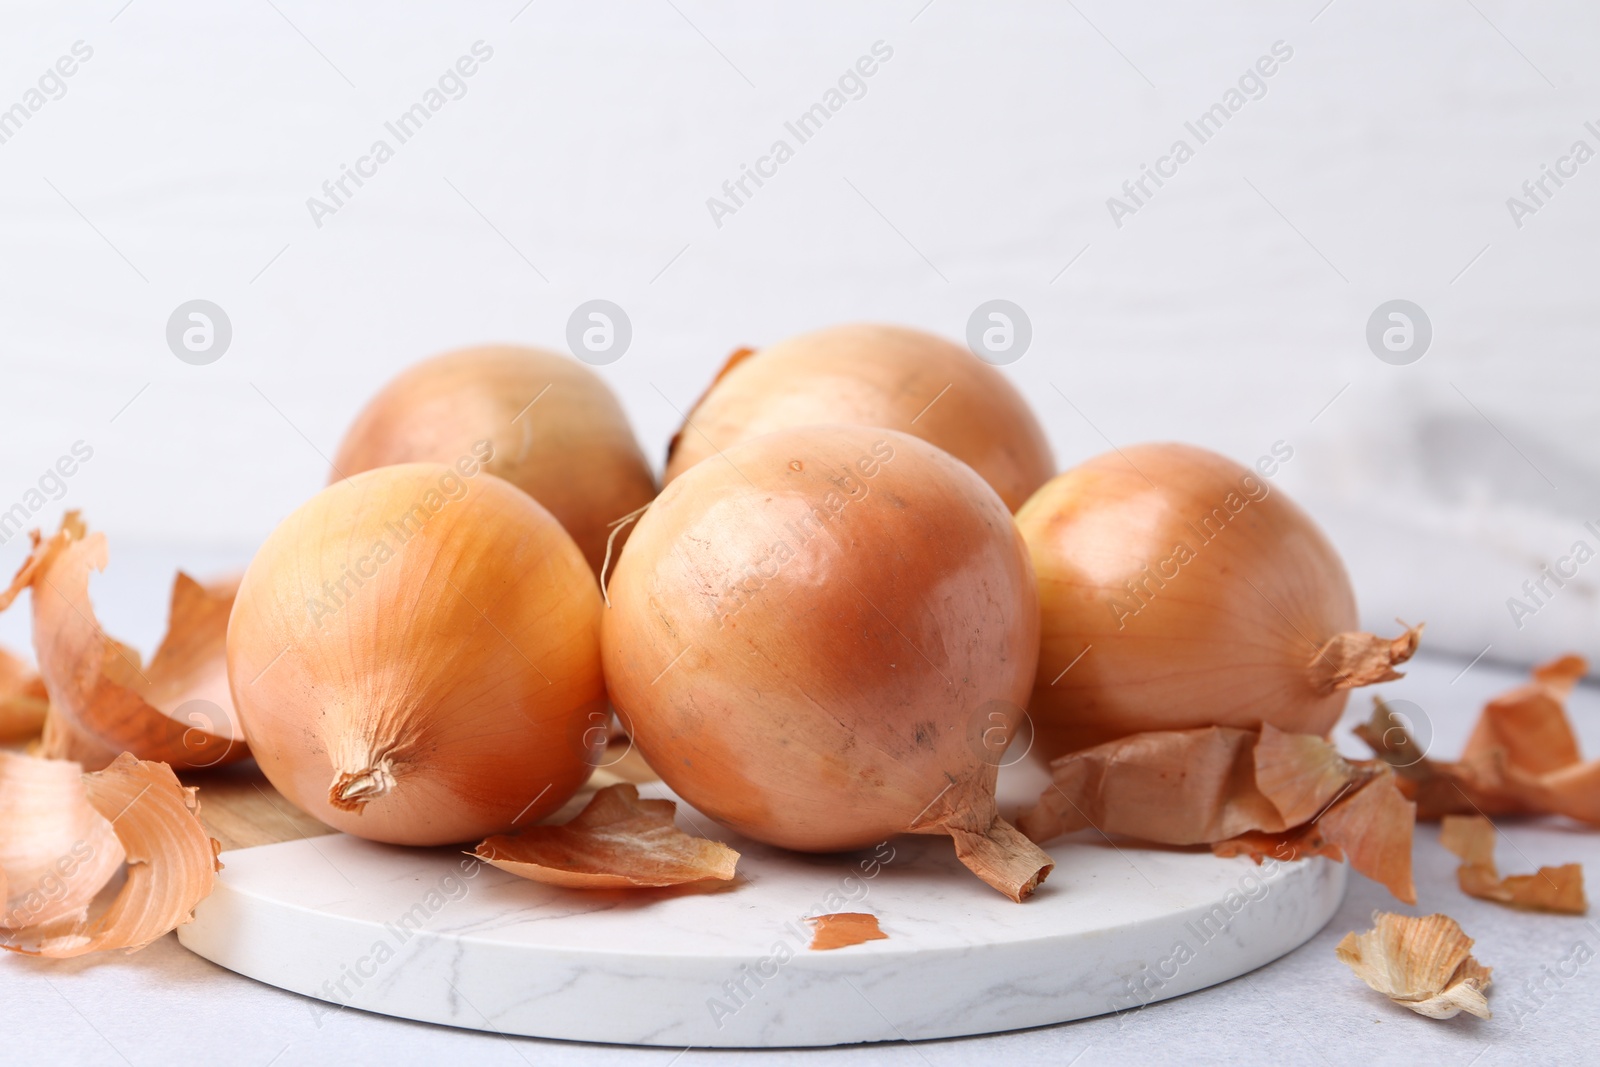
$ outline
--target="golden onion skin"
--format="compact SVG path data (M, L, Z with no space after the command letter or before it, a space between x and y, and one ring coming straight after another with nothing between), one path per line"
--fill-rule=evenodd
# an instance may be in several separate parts
M560 806L590 775L582 731L606 706L599 650L600 592L577 546L547 510L512 485L472 465L409 464L384 467L333 484L290 515L266 540L245 574L228 626L229 684L253 754L271 783L298 807L334 828L374 840L414 846L461 842L528 825Z
M925 821L936 802L989 806L979 831L993 815L994 764L975 739L1002 707L1007 732L1016 728L1034 675L1039 634L1036 591L1026 551L1003 502L971 469L928 443L894 431L858 426L810 426L740 443L675 478L641 519L610 581L602 644L611 696L652 768L686 801L748 837L801 851L861 848Z
M1038 741L1034 750L1047 758L1139 732L1219 725L1252 729L1267 721L1286 731L1327 735L1346 704L1347 692L1321 683L1313 665L1323 644L1358 625L1354 592L1338 554L1310 517L1259 473L1199 447L1149 443L1098 456L1056 477L1031 498L1015 517L1030 550L1040 586L1042 629L1039 674L1029 709Z
M797 336L748 355L735 354L691 413L671 446L664 478L669 482L700 461L740 442L782 429L813 424L854 424L883 427L917 436L945 450L975 469L1013 511L1056 472L1049 444L1031 409L1005 376L966 349L934 335L896 326L858 324L832 327Z
M356 418L339 447L330 482L381 466L410 462L454 463L487 440L493 446L487 469L533 496L564 525L597 575L604 559L610 523L652 500L657 485L619 402L602 378L573 358L531 347L485 346L446 353L410 367L385 386Z

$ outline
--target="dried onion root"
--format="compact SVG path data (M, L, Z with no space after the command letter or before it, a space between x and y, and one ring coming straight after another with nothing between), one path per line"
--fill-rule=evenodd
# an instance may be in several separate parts
M1541 867L1535 874L1500 877L1494 860L1495 828L1488 819L1480 815L1465 816L1447 815L1442 818L1441 843L1462 860L1457 873L1459 887L1468 895L1525 909L1577 915L1587 911L1581 864L1567 864L1557 867Z
M47 539L33 531L33 549L7 590L0 592L0 611L8 607L23 589L31 589L34 647L50 707L39 755L76 761L92 771L106 766L121 752L191 770L235 762L248 756L228 692L224 654L226 628L235 588L232 582L205 587L180 571L173 588L168 631L148 665L142 663L137 651L107 636L96 621L88 592L89 574L104 570L109 556L104 533L89 534L76 512L67 512L57 533Z
M211 892L218 868L217 845L200 823L195 789L182 787L169 767L123 754L103 770L86 774L74 763L0 753L0 824L6 827L6 840L0 847L0 884L7 886L6 911L0 918L0 947L30 955L64 958L113 949L137 950L192 919L195 906ZM103 911L91 916L91 905L122 863L127 862L126 880Z
M725 844L688 835L676 827L674 801L639 798L636 785L621 782L602 788L570 823L558 826L536 826L513 836L495 835L481 842L471 855L510 873L536 882L569 888L628 888L672 886L710 880L729 881L734 877L739 854Z
M524 490L554 515L577 543L597 575L605 555L610 522L649 502L656 493L656 483L618 400L603 379L573 358L538 349L512 346L486 346L455 351L426 360L402 372L371 400L345 435L335 459L331 481L385 465L414 462L452 463L475 452L485 459L485 469Z
M697 463L742 442L775 431L816 424L847 424L882 427L920 437L970 465L1014 511L1056 471L1046 435L1027 403L1003 375L965 349L942 338L902 327L859 324L832 327L803 334L761 349L735 351L691 412L670 445L665 475L668 483Z
M1220 855L1288 859L1319 855L1348 860L1357 871L1386 886L1399 900L1416 902L1410 857L1415 808L1398 791L1389 768L1380 762L1350 763L1321 737L1279 731L1269 724L1257 731L1220 727L1138 734L1058 758L1051 764L1052 784L1017 822L1022 831L1041 843L1086 827L1167 845L1211 844Z
M331 485L284 520L265 542L245 574L230 623L226 650L232 690L256 759L272 784L301 810L334 828L366 838L398 844L435 845L470 841L534 822L561 806L587 779L596 753L591 714L603 720L605 693L599 653L600 592L577 546L556 520L527 494L473 465L402 464L369 471Z
M1335 550L1308 516L1269 482L1279 460L1264 456L1257 473L1206 450L1179 444L1148 444L1101 455L1054 478L1016 514L1039 577L1042 619L1040 670L1029 709L1038 735L1036 750L1049 758L1139 732L1219 726L1253 729L1267 722L1289 732L1325 735L1336 725L1350 688L1398 678L1395 668L1415 651L1420 626L1390 640L1357 631L1356 605L1349 579Z
M1335 949L1339 959L1369 986L1396 1003L1431 1019L1449 1019L1464 1011L1485 1019L1492 1017L1485 995L1493 971L1470 956L1473 939L1464 935L1456 921L1439 913L1420 918L1389 913L1374 913L1374 929L1361 934L1350 932Z
M1003 502L969 467L923 441L892 431L852 426L818 426L779 432L737 445L675 479L640 520L610 582L602 644L612 696L650 766L688 803L742 834L780 847L823 852L861 848L902 832L949 834L963 863L1013 900L1027 897L1052 866L1050 857L1000 818L993 798L998 764L982 740L989 729L1016 730L1035 667L1038 602L1026 553Z
M1406 794L1416 801L1419 819L1436 820L1447 814L1559 814L1593 825L1600 825L1600 760L1582 761L1574 731L1566 715L1565 702L1573 687L1588 671L1585 659L1571 654L1534 668L1532 680L1492 699L1485 708L1458 762L1430 759L1379 698L1371 719L1355 731L1379 757L1394 766Z

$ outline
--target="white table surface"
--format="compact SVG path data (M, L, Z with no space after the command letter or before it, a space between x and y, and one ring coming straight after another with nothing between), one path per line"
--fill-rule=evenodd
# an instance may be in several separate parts
M138 954L49 962L7 955L0 962L0 1003L6 1023L0 1059L20 1063L132 1063L329 1064L439 1062L641 1065L728 1063L888 1064L1029 1063L1236 1063L1495 1064L1569 1062L1600 1022L1600 965L1590 962L1558 987L1544 978L1581 942L1600 949L1600 924L1581 918L1527 914L1467 898L1455 887L1455 860L1438 845L1436 826L1420 827L1415 857L1420 906L1407 910L1370 882L1355 876L1343 908L1321 934L1292 954L1240 979L1132 1013L1021 1032L961 1040L803 1051L737 1052L676 1051L503 1038L352 1011L325 1014L323 1004L234 975L185 951L171 934ZM1494 967L1493 1020L1430 1021L1389 1003L1356 979L1334 956L1333 946L1347 931L1367 929L1373 909L1451 914L1476 941L1479 960ZM1435 730L1434 753L1456 755L1483 699L1516 681L1516 675L1480 663L1454 681L1465 661L1423 658L1406 679L1383 687L1387 696L1411 700L1425 710ZM1600 835L1549 820L1504 823L1497 857L1503 873L1524 873L1543 863L1584 862L1591 877L1600 869ZM1585 685L1571 704L1587 753L1600 752L1600 691ZM1346 729L1371 708L1358 696L1339 734L1344 748L1361 751ZM1552 994L1535 998L1525 986L1543 978Z

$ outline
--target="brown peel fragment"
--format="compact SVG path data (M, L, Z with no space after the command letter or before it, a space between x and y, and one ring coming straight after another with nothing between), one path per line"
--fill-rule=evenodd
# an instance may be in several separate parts
M1600 760L1581 762L1576 739L1565 711L1566 697L1588 668L1582 657L1567 655L1536 668L1532 680L1488 702L1459 761L1430 759L1379 699L1372 719L1355 730L1380 758L1394 766L1406 793L1418 803L1418 818L1434 820L1448 814L1559 814L1600 826Z
M23 927L0 929L0 947L27 954L63 958L112 949L137 950L192 919L195 906L210 893L215 881L217 845L206 833L198 817L196 789L182 787L169 767L158 763L140 761L125 753L103 770L80 776L86 801L114 834L127 865L125 882L105 910L91 918L76 913L71 921L32 922ZM63 774L59 766L35 773ZM32 760L36 764L54 764L58 761Z
M1494 860L1495 828L1486 817L1446 815L1442 820L1441 843L1463 861L1457 871L1459 886L1466 895L1528 909L1568 914L1584 914L1587 909L1580 864L1568 864L1557 867L1541 867L1535 874L1500 877Z
M1408 904L1417 902L1412 870L1412 843L1416 812L1415 805L1400 792L1391 773L1384 772L1375 776L1329 807L1318 823L1322 836L1345 852L1353 869L1385 886L1398 899Z
M1317 736L1284 732L1264 723L1254 750L1255 779L1257 787L1273 804L1287 826L1296 826L1316 817L1333 801L1347 791L1359 772L1339 754L1332 744Z
M808 947L812 950L831 950L860 944L870 940L887 939L888 935L880 929L876 916L871 914L850 912L818 915L809 919L814 928L813 940Z
M1402 901L1415 902L1410 859L1415 808L1395 786L1393 773L1382 763L1357 764L1344 760L1325 738L1283 732L1268 724L1259 731L1220 727L1138 734L1065 756L1052 762L1052 785L1018 821L1023 831L1038 841L1087 827L1168 845L1210 844L1219 855L1286 860L1322 855L1338 860L1348 857L1356 870L1388 887Z
M1374 913L1374 928L1362 934L1348 933L1337 946L1336 954L1367 984L1396 1003L1432 1019L1450 1019L1464 1010L1486 1020L1492 1016L1484 992L1489 988L1492 969L1481 965L1468 953L1474 941L1463 933L1454 919L1438 914L1418 918L1390 913Z
M669 886L708 880L731 881L740 854L722 843L690 836L677 828L674 821L676 806L672 800L640 799L635 784L621 783L601 788L585 808L571 822L558 826L536 826L515 835L494 835L481 842L471 855L510 873L537 882L570 888L628 888Z
M106 765L120 752L193 770L233 762L248 756L229 695L224 654L227 622L237 583L204 586L180 572L173 588L169 630L148 666L141 663L137 651L107 636L97 623L88 593L89 575L106 567L107 549L104 534L88 534L75 512L68 512L59 531L47 540L33 532L34 550L0 600L3 611L23 588L31 588L35 653L51 705L40 753L47 757L70 758L93 770Z
M1053 784L1042 793L1037 804L1019 817L1017 826L1033 841L1044 841L1091 826L1107 833L1123 834L1165 844L1188 845L1224 840L1252 830L1280 831L1287 828L1279 811L1255 784L1256 731L1222 727L1198 729L1141 733L1062 756L1051 763Z
M1399 637L1387 639L1365 632L1342 633L1333 637L1314 653L1308 664L1314 686L1326 693L1385 682L1404 677L1394 667L1409 660L1417 649L1423 625L1408 628Z
M48 697L38 673L22 660L5 649L0 648L0 744L30 740L38 736L43 728L48 707Z

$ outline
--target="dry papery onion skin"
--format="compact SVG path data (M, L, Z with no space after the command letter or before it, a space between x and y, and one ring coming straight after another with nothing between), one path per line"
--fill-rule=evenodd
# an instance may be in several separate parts
M1382 759L1394 766L1405 792L1416 801L1419 819L1436 820L1451 814L1559 814L1592 825L1600 825L1600 760L1583 761L1565 706L1570 691L1587 672L1587 661L1570 653L1536 667L1531 680L1488 701L1459 761L1435 760L1409 734L1401 720L1376 696L1373 717L1354 731Z
M848 912L817 915L809 920L813 926L813 938L809 946L812 951L826 951L849 947L873 940L888 939L888 935L881 930L876 916L869 913Z
M1485 1019L1493 1017L1485 997L1493 972L1470 955L1473 939L1465 935L1455 920L1441 914L1418 917L1374 912L1374 929L1360 934L1351 932L1335 947L1338 958L1369 986L1407 1009L1433 1019L1451 1019L1463 1011Z
M998 816L993 797L997 767L983 734L1000 723L1015 732L1036 665L1037 601L1027 556L1003 503L970 468L925 442L895 431L853 426L816 426L779 432L734 446L674 479L640 521L610 580L602 642L611 694L651 767L693 807L754 840L808 852L861 848L902 832L951 834L962 862L1014 900L1027 896L1050 869L1049 857Z
M4 648L0 648L0 744L23 742L37 737L43 728L48 708L48 694L37 671L20 658Z
M1021 395L1000 372L964 348L933 335L897 326L855 324L831 327L793 337L756 351L738 349L688 416L670 447L664 480L670 482L697 463L740 442L772 432L812 424L849 424L879 426L920 437L973 467L1014 511L1056 471L1045 432Z
M310 816L346 833L395 844L432 845L468 841L533 823L565 802L590 774L592 758L585 731L606 706L598 643L600 593L581 551L549 513L526 494L491 474L434 464L403 464L370 471L331 485L287 518L267 539L244 577L227 636L229 676L244 727L260 766L275 787Z
M664 887L708 881L731 881L740 854L723 843L690 836L675 826L675 802L662 799L641 799L633 783L618 783L599 789L586 807L570 822L559 826L534 826L515 835L495 835L481 842L471 855L510 873L540 883L575 889L624 889Z
M1480 815L1447 815L1442 818L1441 843L1462 860L1457 873L1459 888L1469 896L1530 910L1579 915L1587 911L1581 865L1573 863L1554 867L1541 867L1532 875L1500 876L1494 859L1496 829L1489 819Z
M1313 735L1285 733L1268 724L1257 730L1217 727L1142 733L1057 758L1051 765L1052 785L1043 791L1036 805L1019 816L1018 827L1040 843L1087 827L1165 845L1210 844L1219 855L1286 861L1322 854L1338 861L1348 857L1355 870L1386 886L1400 901L1416 902L1411 861L1415 808L1397 789L1392 771L1380 761L1345 761L1330 742Z
M192 919L195 906L211 892L218 869L217 845L200 823L195 789L182 787L169 767L123 754L102 770L85 774L77 764L0 752L0 816L4 817L6 840L0 848L0 890L8 893L0 923L0 947L28 955L65 958L114 949L137 950ZM127 865L127 878L108 904L91 912L96 897L124 861Z
M105 767L122 752L185 769L200 769L235 762L249 755L233 711L227 684L224 656L226 626L236 587L232 580L204 585L180 572L174 582L168 631L148 664L143 663L138 651L108 636L99 626L89 594L89 577L107 567L108 547L104 533L90 533L77 512L68 511L58 531L47 539L32 531L32 551L7 589L0 592L0 610L6 610L23 589L30 589L34 648L49 706L38 755L70 759L93 771Z
M1204 449L1178 444L1146 444L1102 455L1060 475L1039 490L1016 515L1038 573L1042 618L1040 669L1029 708L1037 733L1036 750L1048 758L1141 732L1223 726L1251 729L1268 722L1288 732L1326 735L1339 719L1349 688L1400 677L1393 668L1414 652L1419 628L1392 640L1358 632L1355 596L1338 554L1309 517L1270 482L1282 457L1264 456L1254 471Z
M364 408L346 434L336 455L330 482L381 466L412 462L455 463L464 457L477 457L486 470L530 494L558 519L581 548L592 570L598 573L605 555L609 524L647 503L656 495L656 483L620 403L602 378L573 358L536 348L500 345L460 349L415 364L388 383Z

